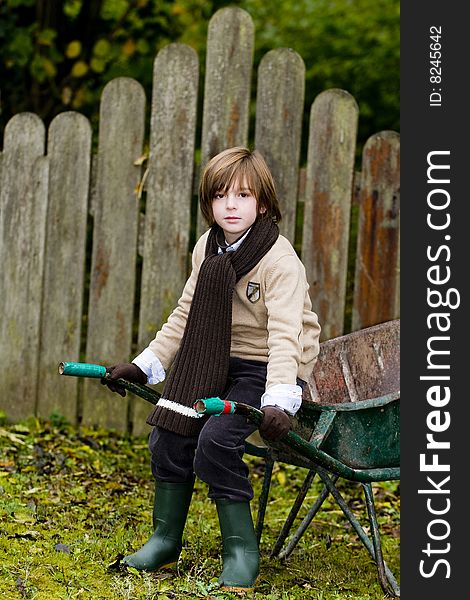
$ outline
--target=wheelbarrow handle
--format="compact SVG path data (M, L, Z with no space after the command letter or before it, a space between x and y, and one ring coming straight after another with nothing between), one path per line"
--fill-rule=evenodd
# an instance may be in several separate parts
M225 414L240 414L246 416L255 424L259 426L264 418L264 413L260 410L249 405L242 403L224 399L217 397L212 397L210 398L200 399L195 402L193 406L197 413L201 415L214 416L219 416Z
M59 362L58 370L60 375L105 379L109 378L109 374L104 366L90 363L70 362ZM115 382L126 390L131 392L152 404L156 405L161 396L158 392L145 385L132 382L122 378L118 378Z
M60 362L58 368L59 374L63 375L96 378L106 378L107 374L105 366L90 363L70 362Z

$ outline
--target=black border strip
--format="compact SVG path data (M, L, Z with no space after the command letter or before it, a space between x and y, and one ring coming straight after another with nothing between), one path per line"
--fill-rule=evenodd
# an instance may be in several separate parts
M467 499L467 430L470 380L465 376L470 370L467 359L470 329L466 315L469 276L467 239L470 239L470 220L466 217L470 203L466 177L470 170L470 150L468 146L468 101L466 91L469 26L464 14L465 3L430 1L424 3L408 2L401 4L401 275L401 377L402 383L401 420L402 463L401 468L401 597L434 599L466 597L467 548L465 543L469 533ZM437 166L428 172L430 164L451 167L447 170ZM431 435L436 447L427 447Z

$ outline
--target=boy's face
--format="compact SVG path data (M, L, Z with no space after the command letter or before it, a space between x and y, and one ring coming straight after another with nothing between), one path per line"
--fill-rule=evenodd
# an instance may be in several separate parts
M222 190L217 192L212 202L212 209L215 222L223 229L226 241L230 244L234 242L239 238L252 226L256 219L258 214L257 207L257 201L255 197L245 181L237 181L225 192ZM263 208L259 212L265 212Z

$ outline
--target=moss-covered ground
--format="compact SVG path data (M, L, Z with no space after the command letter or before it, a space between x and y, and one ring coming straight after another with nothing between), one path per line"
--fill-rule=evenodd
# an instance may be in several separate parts
M137 549L150 535L153 490L145 438L134 438L107 431L72 427L59 421L31 421L14 425L0 424L0 597L5 600L22 599L53 600L84 599L148 599L203 598L226 600L239 597L218 590L217 577L220 572L220 537L215 507L207 497L207 486L198 480L185 533L185 546L175 572L156 574L111 572L108 567L118 555ZM262 557L261 572L254 592L244 596L258 600L305 599L383 599L384 595L378 583L375 565L338 508L331 502L327 502L285 564L269 558L269 552L307 471L288 465L275 465L261 546ZM399 573L399 482L374 485L385 559L397 578ZM365 516L360 486L344 482L339 487L350 504ZM261 488L263 469L262 459L248 456L255 490L254 515ZM315 481L308 495L309 503L313 502L321 486ZM307 512L306 506L301 509L299 520Z

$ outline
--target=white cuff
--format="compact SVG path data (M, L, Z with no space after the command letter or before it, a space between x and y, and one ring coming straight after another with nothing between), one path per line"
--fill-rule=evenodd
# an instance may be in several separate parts
M143 352L133 359L132 363L136 364L147 376L149 384L156 384L161 382L165 379L166 375L165 371L158 357L147 347Z
M261 408L268 406L276 406L282 409L292 416L297 412L301 405L302 399L302 389L299 385L287 384L277 384L272 386L265 392L261 398Z

